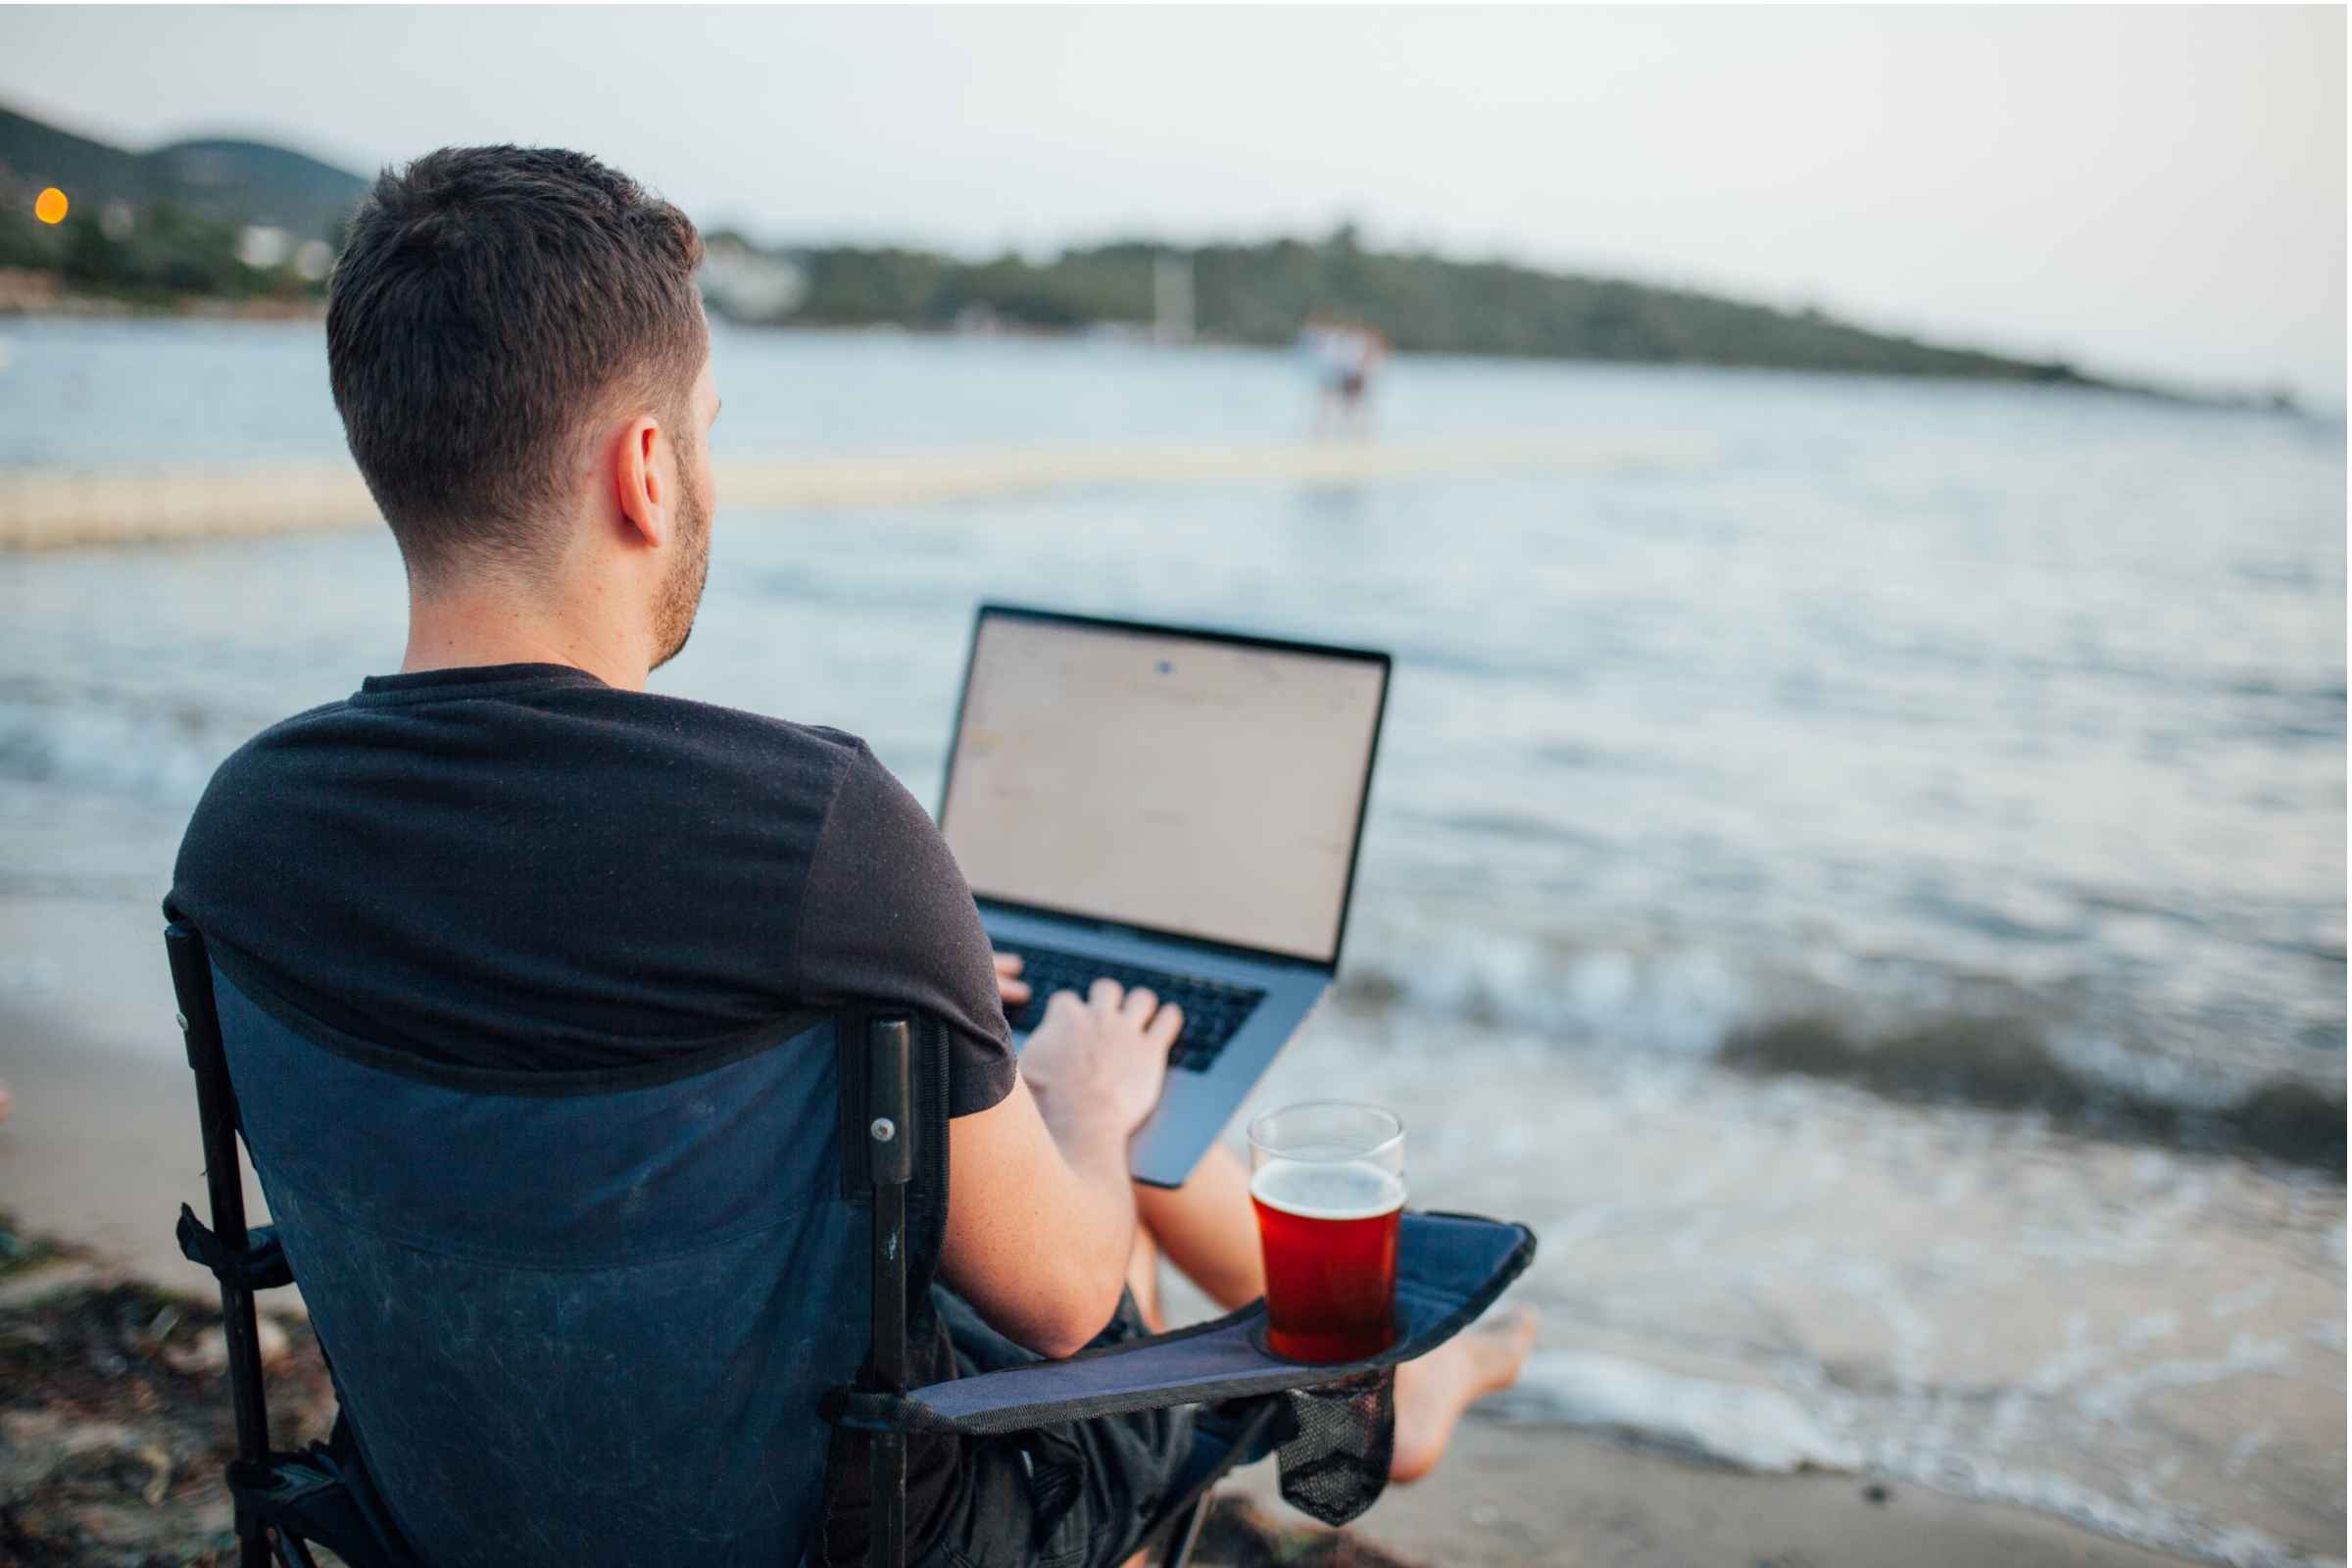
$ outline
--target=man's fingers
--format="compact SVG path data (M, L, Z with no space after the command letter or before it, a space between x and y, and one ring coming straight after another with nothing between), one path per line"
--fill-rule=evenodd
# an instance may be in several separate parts
M1016 978L1024 967L1024 958L1017 954L996 953L992 955L1002 1000L1007 1004L1020 1004L1032 1000L1033 990L1029 984Z
M1115 1013L1119 1008L1124 989L1115 981L1107 977L1099 977L1093 982L1089 995L1090 1004L1103 1013Z
M1131 1021L1140 1029L1152 1016L1158 1000L1153 992L1145 987L1139 986L1127 992L1120 1007L1121 1014Z
M1147 1043L1163 1053L1172 1047L1183 1026L1183 1010L1173 1003L1156 1010L1143 1033Z
M1065 989L1056 991L1048 999L1047 1009L1050 1014L1058 1011L1068 1011L1083 1006L1075 993Z

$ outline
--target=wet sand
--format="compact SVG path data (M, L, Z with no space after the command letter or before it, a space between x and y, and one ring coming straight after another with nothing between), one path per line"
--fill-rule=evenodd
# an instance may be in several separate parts
M2162 1568L2183 1560L2090 1534L2057 1519L2001 1505L1961 1500L1919 1487L1822 1473L1767 1478L1699 1465L1553 1429L1534 1429L1474 1419L1464 1424L1444 1466L1429 1482L1388 1492L1354 1530L1393 1550L1438 1568L1981 1568L1984 1565L2079 1565L2082 1568ZM1280 1503L1274 1467L1261 1464L1235 1482L1288 1528L1310 1523Z
M1897 1485L1883 1503L1867 1500L1868 1481L1846 1475L1750 1476L1631 1449L1563 1430L1498 1422L1473 1414L1435 1478L1388 1494L1353 1531L1419 1562L1464 1568L1526 1564L1660 1568L1690 1564L1808 1564L1818 1568L1874 1568L1899 1560L1920 1568L2000 1563L2149 1568L2184 1560L2111 1542L2051 1518ZM177 1255L169 1231L179 1200L202 1204L202 1176L186 1072L176 1061L81 1036L53 1015L13 1004L0 1006L0 1054L19 1090L17 1116L0 1129L0 1192L32 1230L77 1237L145 1277L177 1289L202 1290L205 1278ZM1257 1465L1233 1482L1292 1529L1311 1523L1281 1504L1273 1465Z
M734 511L906 505L1117 483L1197 483L1275 480L1313 484L1463 473L1554 472L1688 462L1693 445L1688 439L1634 442L1530 435L1382 442L1344 440L1300 443L1112 444L1061 448L956 450L840 457L720 461L716 482L726 505ZM60 469L0 469L0 550L31 550L355 527L375 522L373 503L349 463L95 472Z
M2085 1531L2054 1517L1895 1482L1874 1502L1867 1476L1832 1473L1747 1474L1620 1446L1544 1419L1540 1403L1476 1411L1436 1478L1386 1496L1358 1532L1429 1564L1816 1564L2071 1563L2135 1565L2181 1561ZM16 1115L0 1128L0 1199L32 1229L72 1237L157 1282L199 1290L205 1279L177 1255L170 1234L178 1201L202 1202L201 1167L187 1072L179 1054L153 903L118 896L0 895L0 950L15 956L0 976L0 1069L18 1093ZM1619 1348L1610 1337L1553 1314L1539 1357ZM1268 1500L1275 1496L1272 1467L1261 1465L1239 1483Z
M2345 1526L2344 1188L2311 1172L2073 1137L2032 1116L1902 1103L1798 1080L1741 1081L1713 1067L1523 1040L1499 1048L1427 1017L1328 1009L1283 1054L1256 1099L1274 1105L1341 1083L1378 1102L1407 1107L1419 1130L1408 1158L1418 1200L1526 1219L1544 1243L1518 1293L1547 1314L1544 1338L1506 1408L1529 1423L1626 1433L1767 1473L1813 1467L1873 1476L2054 1515L2123 1540L2223 1562L2340 1562Z

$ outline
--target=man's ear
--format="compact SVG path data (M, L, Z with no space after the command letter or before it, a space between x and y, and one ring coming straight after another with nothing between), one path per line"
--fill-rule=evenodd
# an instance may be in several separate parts
M613 459L613 477L616 487L616 500L624 530L637 536L645 544L656 549L668 544L672 521L667 487L655 459L666 437L655 419L642 416L625 427L617 442Z

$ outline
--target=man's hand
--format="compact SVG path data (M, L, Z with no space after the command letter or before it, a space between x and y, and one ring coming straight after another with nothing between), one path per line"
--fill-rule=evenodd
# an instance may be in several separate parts
M1024 964L1023 957L1014 954L997 953L993 955L998 986L1002 1002L1008 1012L1026 1004L1032 998L1032 989L1028 983L1018 978Z
M1109 1318L1121 1295L1136 1228L1135 1198L1126 1160L1129 1138L1153 1107L1165 1077L1167 1053L1182 1028L1182 1013L1145 990L1127 992L1109 979L1099 979L1084 1004L1072 992L1055 992L1023 1052L1012 1092L996 1107L950 1121L952 1184L942 1267L944 1277L999 1331L1043 1355L1062 1357L1084 1346ZM1025 1001L1031 988L1012 979L1019 960L1001 956L997 968L1007 1003L1016 984Z
M1053 995L1020 1058L1020 1071L1059 1142L1066 1128L1102 1126L1123 1142L1149 1116L1163 1087L1168 1054L1182 1028L1182 1011L1173 1004L1162 1006L1149 989L1124 990L1116 981L1096 979L1086 1003L1067 990Z

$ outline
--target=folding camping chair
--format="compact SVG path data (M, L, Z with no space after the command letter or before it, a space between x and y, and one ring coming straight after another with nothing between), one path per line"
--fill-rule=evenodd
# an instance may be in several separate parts
M1262 1301L1207 1324L1078 1355L906 1390L909 1314L924 1322L946 1199L945 1033L923 1017L862 1007L788 1021L769 1038L661 1071L525 1077L431 1070L241 991L185 921L165 933L203 1132L211 1225L182 1205L179 1243L220 1280L237 1441L228 1475L242 1568L313 1568L314 1542L359 1568L502 1563L802 1562L819 1517L829 1424L869 1435L872 1486L867 1563L904 1565L908 1436L991 1437L1095 1415L1200 1405L1189 1467L1152 1517L1164 1563L1187 1561L1215 1481L1279 1445L1287 1495L1337 1523L1366 1505L1385 1480L1391 1370L1458 1333L1528 1264L1535 1239L1524 1227L1464 1216L1407 1213L1401 1233L1397 1344L1380 1356L1340 1366L1300 1366L1264 1349ZM299 1280L342 1407L333 1440L302 1453L270 1449L253 1295ZM248 1226L237 1147L242 1133L275 1223Z

